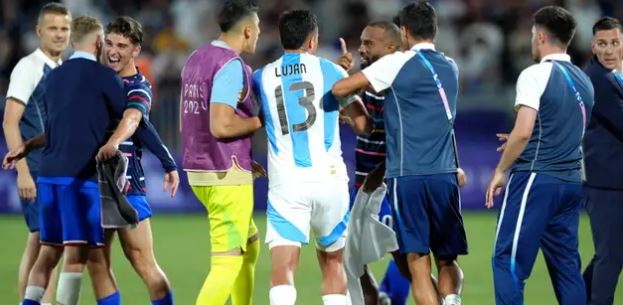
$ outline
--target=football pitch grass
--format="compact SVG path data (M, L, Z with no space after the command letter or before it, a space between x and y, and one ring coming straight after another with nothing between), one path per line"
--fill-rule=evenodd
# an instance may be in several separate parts
M152 219L156 257L170 280L174 289L176 305L194 305L197 294L208 272L209 260L209 228L206 216L202 214L174 215L165 215L159 214ZM494 213L476 212L466 212L465 218L470 254L459 260L465 274L465 284L462 304L471 305L485 305L494 304L491 264L491 256L496 217ZM19 304L16 283L16 276L20 257L26 237L25 227L21 215L0 216L0 239L2 246L0 253L0 304ZM124 257L117 239L114 245L113 267L121 292L123 305L150 305L149 297L143 284ZM295 284L298 291L297 305L315 305L322 304L319 292L320 282L320 273L313 246L308 246L303 249ZM542 256L540 253L525 290L525 305L544 305L557 304ZM267 247L263 243L256 271L256 290L254 296L254 305L268 305L268 291L270 276L270 261ZM584 268L593 252L588 218L583 214L580 229L580 251ZM85 277L80 305L95 305L88 276ZM372 268L379 281L387 263L387 259L374 264ZM615 297L614 304L623 304L623 279L621 277ZM265 232L266 218L261 213L254 216L261 233ZM414 304L410 297L409 304Z

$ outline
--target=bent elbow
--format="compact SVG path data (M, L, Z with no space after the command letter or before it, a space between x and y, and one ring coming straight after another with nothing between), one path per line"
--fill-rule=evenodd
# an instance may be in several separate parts
M210 132L215 139L220 140L227 138L227 136L226 132L227 126L226 126L220 122L211 122L210 125Z
M372 131L372 125L368 118L366 117L362 117L364 118L357 118L352 121L354 121L353 128L356 134L363 136L365 136L369 135Z
M532 135L532 132L524 131L520 131L516 134L518 142L526 143L529 141Z
M11 119L8 119L5 117L2 122L2 127L4 131L13 130L19 128L19 123Z
M215 139L220 140L224 139L224 135L223 131L219 128L214 126L210 126L210 131L212 135Z
M343 97L347 95L348 93L344 85L342 85L342 81L338 81L332 88L332 94L337 97Z

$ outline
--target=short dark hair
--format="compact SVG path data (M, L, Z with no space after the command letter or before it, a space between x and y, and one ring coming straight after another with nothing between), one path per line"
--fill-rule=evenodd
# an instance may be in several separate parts
M111 33L120 34L125 37L129 39L133 44L138 45L142 44L143 40L143 32L142 25L136 20L130 17L126 16L120 16L106 26L105 33L107 34Z
M395 15L392 19L392 21L395 25L399 27L401 26L400 19L400 15Z
M603 17L603 18L597 21L594 25L592 29L593 35L594 35L599 31L606 30L619 29L619 31L623 32L623 28L621 24L618 19L611 17Z
M569 11L559 6L547 6L540 9L534 14L533 19L534 25L542 28L560 42L566 46L568 46L574 35L577 24L574 18Z
M219 13L217 18L219 26L222 32L227 32L233 28L240 20L250 15L258 12L259 8L253 0L228 0L224 2L224 3Z
M368 23L368 26L372 27L376 27L382 29L390 39L396 42L401 43L402 43L401 31L400 30L398 26L392 22L388 21L375 21Z
M317 17L314 14L307 10L294 10L292 11L287 11L282 14L279 20L279 28L282 47L285 49L297 49L301 47L311 33L318 31Z
M44 16L47 14L66 15L71 17L71 13L70 12L63 4L55 2L50 2L41 7L38 17L38 22L41 22Z
M406 6L399 12L399 22L400 26L404 26L412 36L423 39L431 39L435 37L437 26L437 21L435 9L431 4L426 1L417 1Z

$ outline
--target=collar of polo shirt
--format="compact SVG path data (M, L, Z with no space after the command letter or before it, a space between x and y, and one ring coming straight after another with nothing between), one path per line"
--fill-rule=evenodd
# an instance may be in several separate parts
M57 62L54 61L49 57L39 48L38 47L35 51L36 55L42 59L43 59L46 64L53 68L58 66L62 64L62 60L59 58Z
M414 45L411 49L411 50L416 51L423 50L421 49L435 50L435 47L433 43L425 42L421 42L423 43L418 43Z
M570 62L571 60L570 55L569 55L565 53L553 53L555 54L550 54L542 58L540 62L542 63L549 60L561 61L565 61Z
M93 61L97 61L96 57L92 53L76 50L68 59L81 58Z

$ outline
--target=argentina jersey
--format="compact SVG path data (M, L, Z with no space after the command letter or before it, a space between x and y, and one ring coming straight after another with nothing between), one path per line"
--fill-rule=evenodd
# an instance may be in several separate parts
M25 108L22 118L19 125L21 135L24 141L34 137L44 132L47 121L47 113L43 97L46 89L44 80L48 73L61 64L60 60L55 62L44 54L41 49L37 49L32 53L20 60L13 70L11 74L9 87L6 95L7 99L11 99L23 104ZM30 153L27 157L27 161L30 171L36 173L39 168L41 156L41 150L37 150Z
M322 181L329 175L339 176L347 179L346 169L342 156L338 119L339 113L339 102L330 92L333 84L347 75L343 69L328 60L306 53L285 53L282 57L255 72L253 78L254 91L261 104L264 125L268 138L268 172L270 184L275 185L288 181Z

